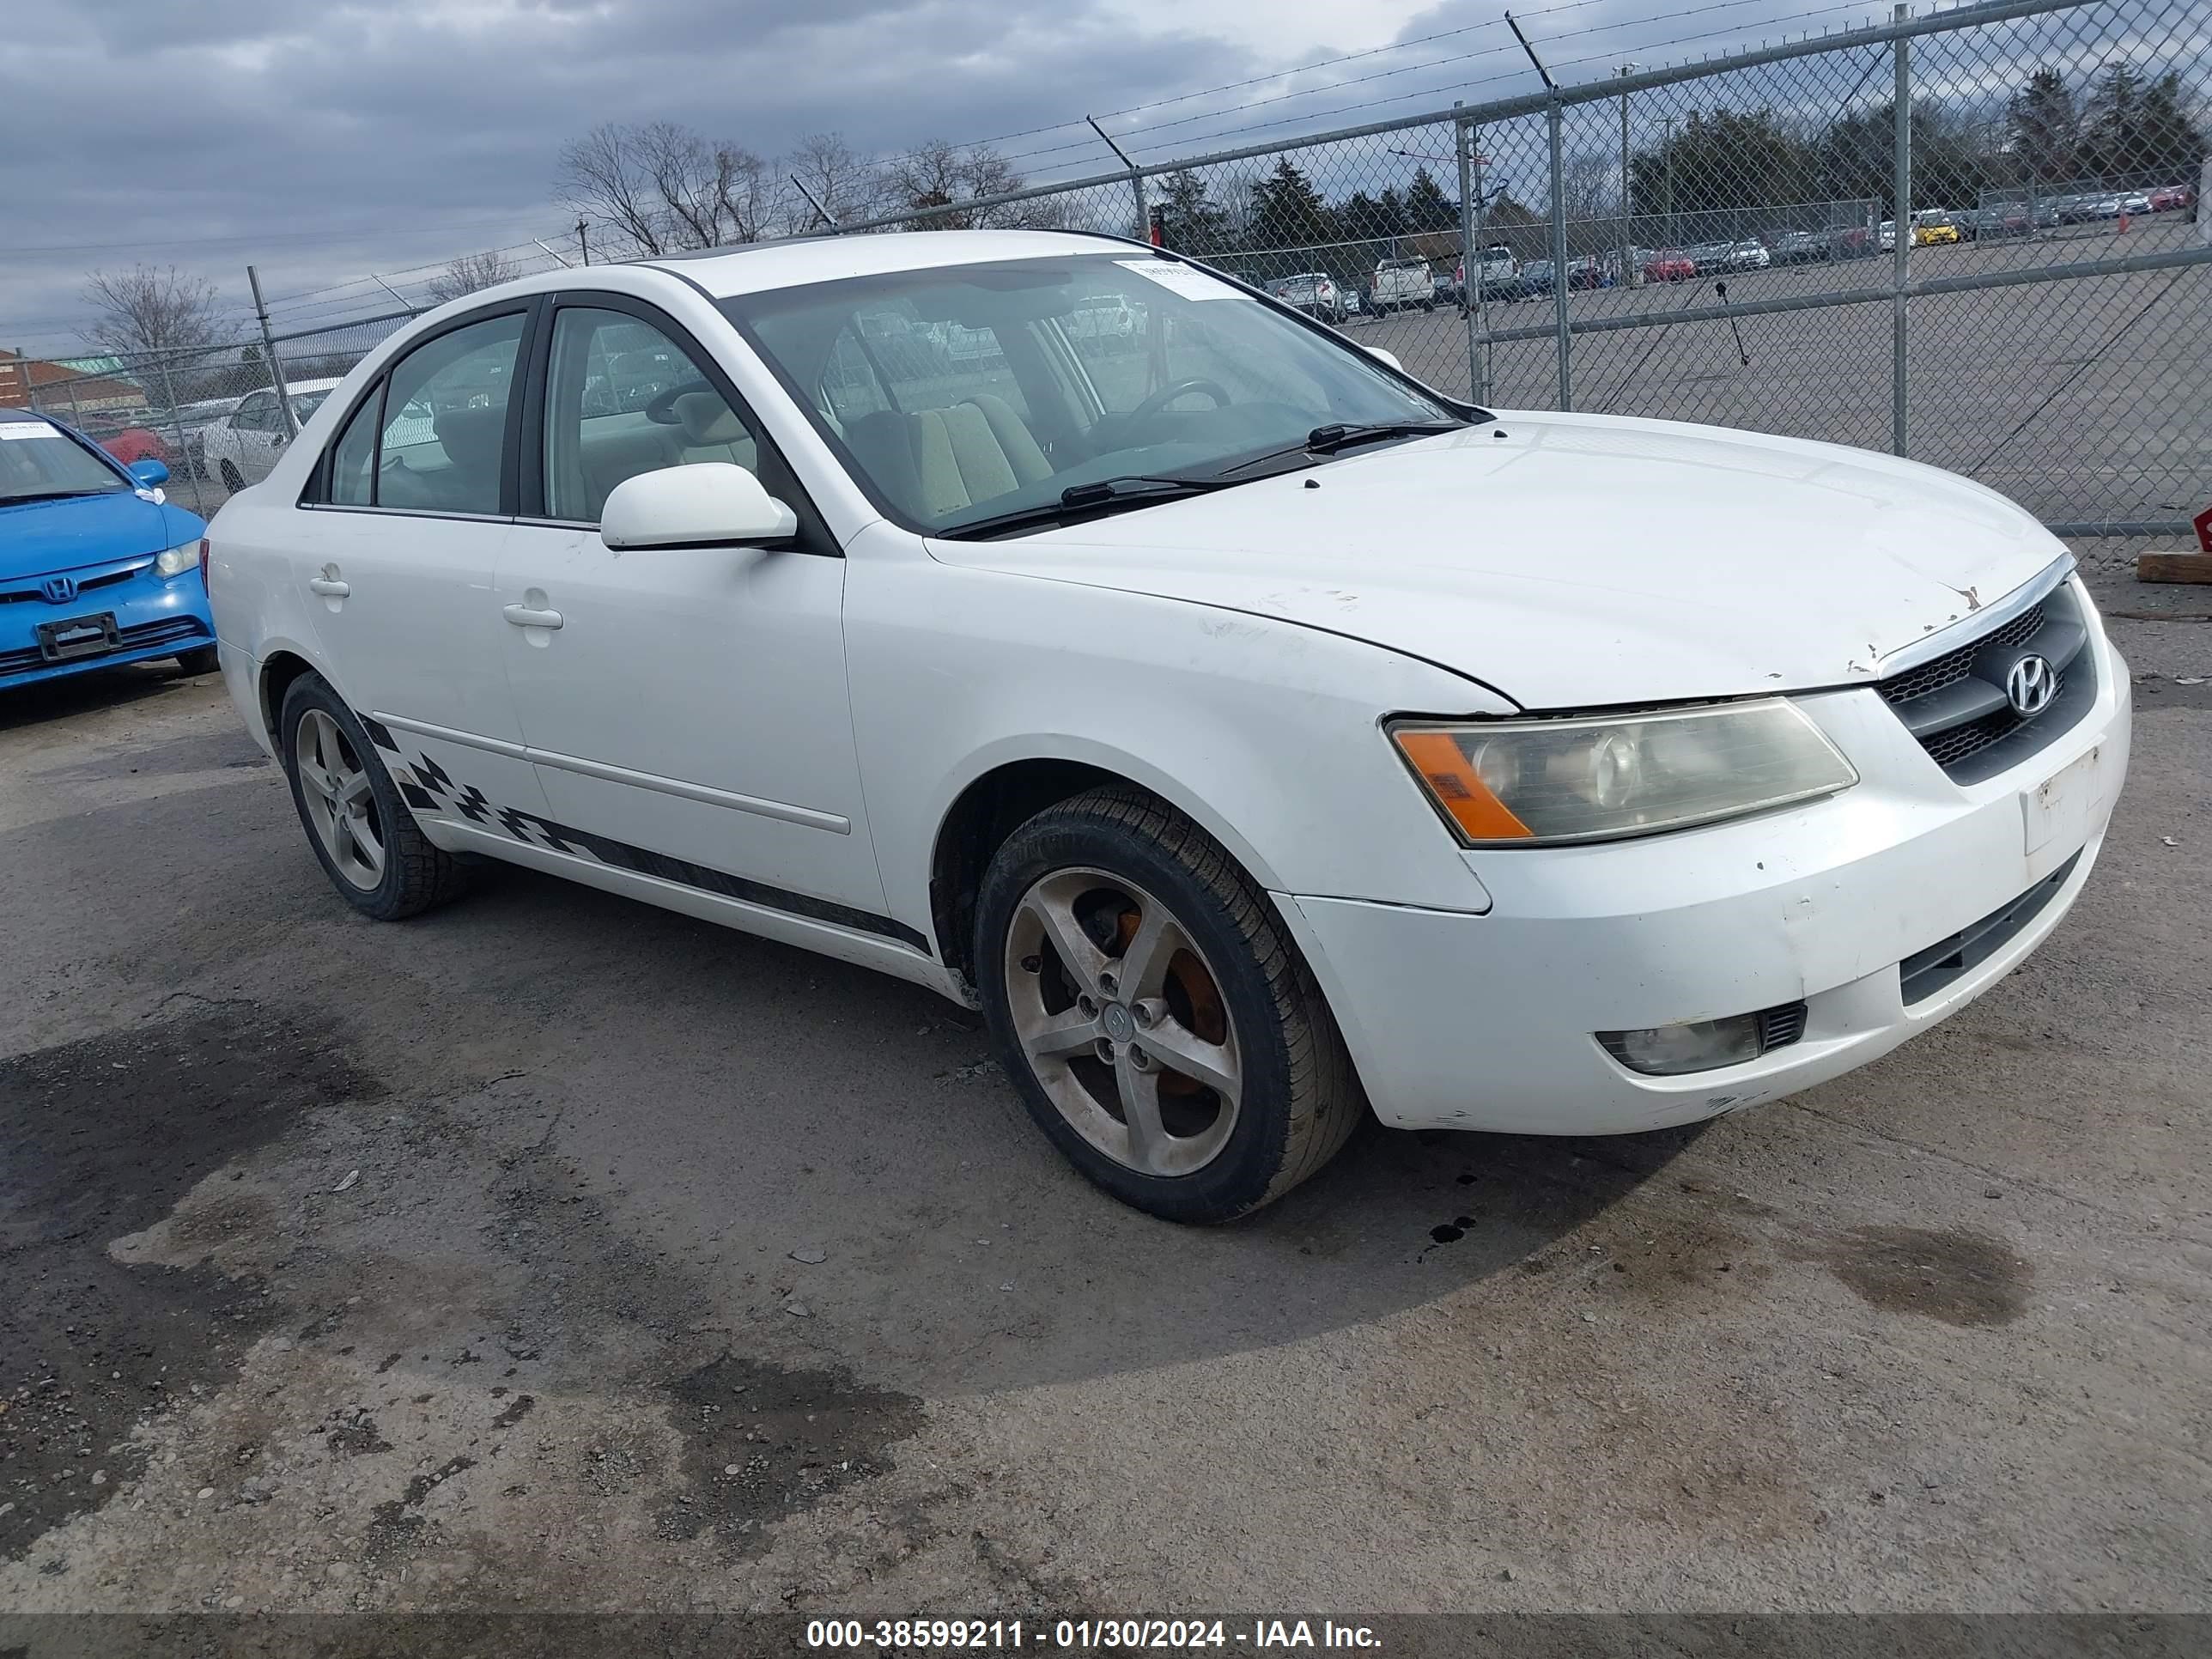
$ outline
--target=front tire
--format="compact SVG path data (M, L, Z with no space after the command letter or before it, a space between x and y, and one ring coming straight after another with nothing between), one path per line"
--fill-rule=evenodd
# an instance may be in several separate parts
M278 749L303 828L333 887L356 909L379 921L398 921L444 903L463 891L465 878L459 862L422 835L356 714L318 674L301 673L288 688L278 722Z
M176 659L182 672L188 676L200 676L220 672L220 655L217 647L210 645L179 653Z
M245 488L245 483L240 472L231 461L225 459L219 463L219 477L227 491L234 495Z
M1227 1221L1276 1199L1317 1171L1342 1146L1364 1114L1357 1078L1326 1002L1263 893L1209 836L1183 816L1133 790L1103 788L1051 807L1016 830L994 854L980 892L975 957L984 1011L1001 1062L1035 1121L1085 1177L1123 1202L1174 1222Z

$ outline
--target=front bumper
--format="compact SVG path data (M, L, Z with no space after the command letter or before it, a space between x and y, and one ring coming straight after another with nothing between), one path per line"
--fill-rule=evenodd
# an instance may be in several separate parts
M1970 787L1955 784L1905 736L1895 715L1870 689L1820 694L1801 703L1859 766L1863 782L1832 799L1711 828L1606 845L1468 854L1493 903L1480 915L1329 897L1278 896L1278 903L1328 994L1377 1115L1392 1126L1570 1134L1631 1133L1700 1120L1805 1089L1873 1060L1964 1006L2018 964L2057 927L2087 881L2126 774L2131 708L2125 663L2098 636L2098 701L2069 732L2007 772ZM1802 1037L1743 1063L1671 1078L1632 1073L1600 1048L1593 1034L1747 1014L1803 1001ZM2063 869L2054 893L1996 948L1958 970L1918 979L1908 1004L1899 963L1996 914Z
M155 574L150 556L144 556L73 574L80 584L76 598L59 605L47 603L34 587L12 582L0 602L0 690L138 661L170 658L216 643L204 581L195 570L166 580ZM41 625L104 619L112 621L112 643L100 651L56 659L41 635Z

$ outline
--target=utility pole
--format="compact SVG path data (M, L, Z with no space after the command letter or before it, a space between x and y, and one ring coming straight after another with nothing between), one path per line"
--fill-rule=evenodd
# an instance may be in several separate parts
M1624 288L1640 283L1640 268L1632 268L1632 232L1630 114L1628 94L1624 90L1620 99L1621 192L1620 286ZM1633 61L1621 64L1618 72L1624 79L1643 66Z
M575 227L575 234L579 241L581 264L586 267L591 264L587 237L587 222L580 216Z

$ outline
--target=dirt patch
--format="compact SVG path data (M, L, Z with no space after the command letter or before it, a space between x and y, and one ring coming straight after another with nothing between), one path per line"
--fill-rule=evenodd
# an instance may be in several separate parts
M1918 1314L1962 1328L2008 1325L2024 1313L2031 1274L2027 1266L2002 1239L1970 1230L1938 1231L1898 1227L1869 1227L1855 1230L1827 1254L1829 1268L1867 1303L1885 1311Z
M248 1002L207 1004L110 1034L0 1060L0 1146L9 1176L0 1190L0 1237L10 1288L0 1309L0 1557L17 1558L49 1528L105 1503L140 1468L143 1454L125 1443L133 1425L228 1377L241 1351L276 1316L259 1284L201 1267L125 1267L107 1256L108 1242L160 1220L194 1184L287 1130L304 1109L374 1091L329 1042L328 1029L285 1019ZM224 1218L228 1226L250 1225L257 1212L243 1206Z
M843 1371L777 1369L725 1355L662 1386L673 1402L671 1417L684 1442L683 1465L689 1489L670 1495L660 1510L659 1529L663 1537L689 1539L709 1531L741 1554L758 1552L775 1522L854 1483L895 1468L886 1449L921 1425L921 1401L911 1395L860 1385Z

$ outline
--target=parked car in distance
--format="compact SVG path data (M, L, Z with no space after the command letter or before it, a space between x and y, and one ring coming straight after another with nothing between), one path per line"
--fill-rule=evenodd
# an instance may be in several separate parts
M142 410L128 413L103 411L84 415L76 424L78 430L127 467L142 460L158 460L167 469L173 459L171 445L148 424L155 418L150 411Z
M1962 239L1973 240L2029 234L2033 228L2031 210L2025 203L1996 204L1954 215L1953 222Z
M1731 259L1735 245L1730 241L1696 245L1686 251L1694 265L1696 275L1701 277L1728 275L1733 268Z
M1553 290L1554 265L1550 259L1534 259L1522 263L1509 298L1532 298L1550 294Z
M2188 185L2177 184L2161 186L2148 192L2149 212L2161 212L2186 210L2193 204L2195 193Z
M1646 258L1643 269L1644 280L1647 283L1674 283L1692 280L1698 275L1696 262L1687 252L1680 249L1656 250Z
M1270 291L1283 302L1325 321L1340 324L1349 314L1345 295L1333 278L1322 272L1298 273L1278 281Z
M210 672L218 665L201 566L204 525L197 516L165 500L167 466L156 458L126 465L79 432L30 411L0 408L0 690L124 663L174 657L189 672Z
M2122 213L2128 215L2145 215L2154 211L2150 195L2142 191L2123 192L2120 199Z
M268 387L244 395L229 415L202 428L201 464L206 474L218 478L229 490L236 491L266 477L287 444L287 434L275 391ZM289 385L295 427L303 426L341 380L327 377Z
M1769 249L1771 264L1784 265L1822 262L1829 258L1829 248L1825 237L1812 232L1799 230L1780 234L1775 240Z
M1733 272L1768 269L1772 262L1771 253L1765 245L1755 237L1738 240L1729 245L1726 258L1727 268Z
M1912 218L1914 246L1918 246L1955 245L1961 240L1960 234L1950 214L1940 208L1916 211Z
M1176 1221L1223 1221L1277 1198L1322 1166L1370 1110L1395 1126L1565 1134L1641 1132L1749 1109L1857 1067L1961 1009L2037 949L2090 880L2129 758L2130 682L2061 542L1982 485L1868 450L1605 415L1489 411L1444 398L1189 262L1113 237L976 229L811 241L536 274L441 306L380 343L207 537L225 684L246 729L281 764L311 851L345 903L392 921L458 896L472 854L510 861L896 975L981 1012L999 1061L1042 1133L1105 1192ZM988 332L1001 349L916 377L833 378L879 314ZM1111 297L1142 307L1153 378L1091 374L1067 319ZM592 367L644 331L678 357L676 382L635 405L589 401Z
M1425 259L1384 260L1376 267L1368 292L1370 295L1370 309L1378 315L1408 307L1432 310L1435 303L1434 285L1430 267Z
M1842 261L1872 257L1885 245L1881 243L1875 230L1865 225L1850 225L1834 228L1826 234L1826 244L1830 259Z

